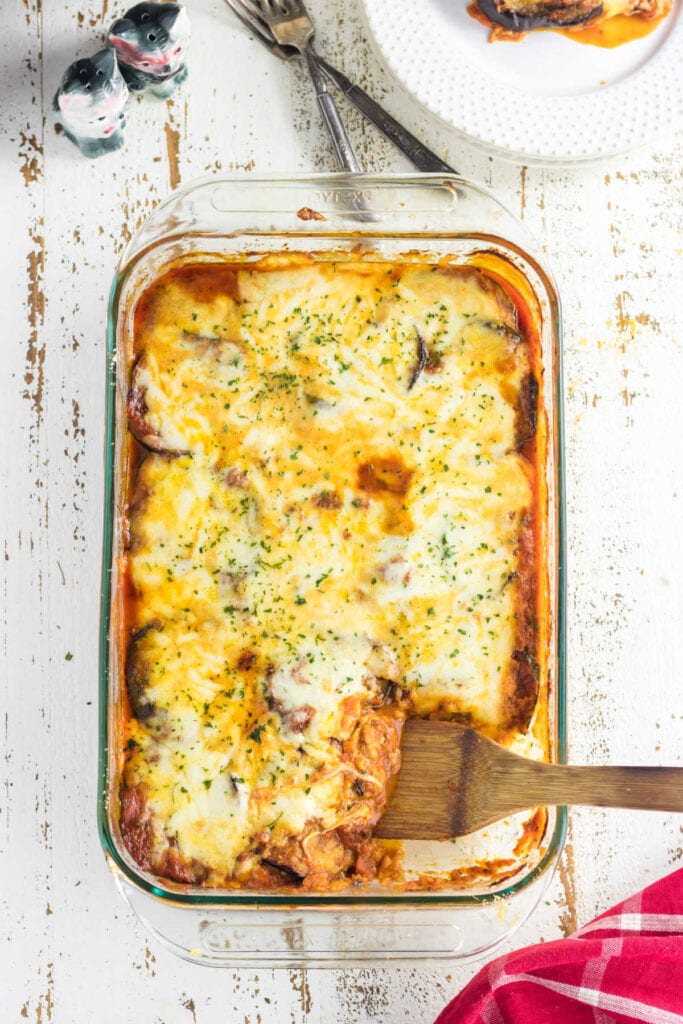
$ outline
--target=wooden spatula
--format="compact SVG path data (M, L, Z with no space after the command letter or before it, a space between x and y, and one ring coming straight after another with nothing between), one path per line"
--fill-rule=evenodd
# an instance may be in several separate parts
M412 719L406 722L401 742L402 762L395 789L384 814L374 831L377 837L397 839L443 839L467 834L518 811L541 806L560 805L586 805L683 812L683 767L660 767L572 766L541 763L514 754L473 730L454 723Z

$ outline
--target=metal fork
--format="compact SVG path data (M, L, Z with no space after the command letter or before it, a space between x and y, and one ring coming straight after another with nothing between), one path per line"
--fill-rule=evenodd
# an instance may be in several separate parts
M314 27L301 0L243 0L243 6L262 19L271 31L274 38L281 46L293 47L305 60L315 91L320 111L334 148L340 168L358 174L361 169L332 96L328 90L325 78L317 62L312 46Z
M367 93L354 83L344 74L310 48L312 55L325 75L365 117L381 131L420 171L458 174L453 168L421 142ZM266 48L280 59L288 60L299 54L292 46L280 46L267 24L248 6L249 0L225 0L232 11Z

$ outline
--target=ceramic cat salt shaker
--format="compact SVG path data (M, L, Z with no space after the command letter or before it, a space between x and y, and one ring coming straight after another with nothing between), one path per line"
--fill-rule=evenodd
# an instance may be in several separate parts
M100 51L90 58L80 59L71 64L63 76L58 90L53 101L53 108L58 113L66 135L86 157L93 158L119 149L124 143L125 112L129 96L129 90L118 66L115 53L110 47Z
M142 2L129 9L124 16L112 23L107 40L115 48L122 73L130 89L136 92L147 90L161 99L169 97L188 76L188 71L185 61L190 31L189 18L184 7L175 3Z

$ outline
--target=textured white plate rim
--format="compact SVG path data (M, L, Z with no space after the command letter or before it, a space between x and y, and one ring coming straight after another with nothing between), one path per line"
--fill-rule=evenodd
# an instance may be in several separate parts
M544 163L588 162L634 149L662 136L683 113L683 19L680 15L680 1L661 27L657 48L638 66L613 83L575 95L561 95L525 88L507 80L504 85L476 60L478 54L461 50L454 56L452 33L444 32L444 18L435 8L435 0L361 0L371 36L391 73L412 96L474 144L513 159ZM569 60L573 49L592 49L562 40ZM463 5L468 0L452 0ZM492 46L520 45L500 43Z

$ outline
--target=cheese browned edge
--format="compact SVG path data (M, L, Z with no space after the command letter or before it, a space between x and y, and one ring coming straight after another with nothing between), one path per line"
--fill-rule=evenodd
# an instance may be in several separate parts
M371 837L398 765L400 725L406 715L452 718L475 726L502 742L542 757L548 750L544 695L547 585L543 575L544 518L540 348L533 321L517 293L491 271L445 264L389 263L300 255L269 255L253 263L195 262L171 269L146 289L136 306L128 410L139 461L130 494L127 575L126 733L122 758L120 835L139 866L178 883L219 887L331 889L354 882L398 879L397 853ZM479 865L479 875L510 872L507 863Z

